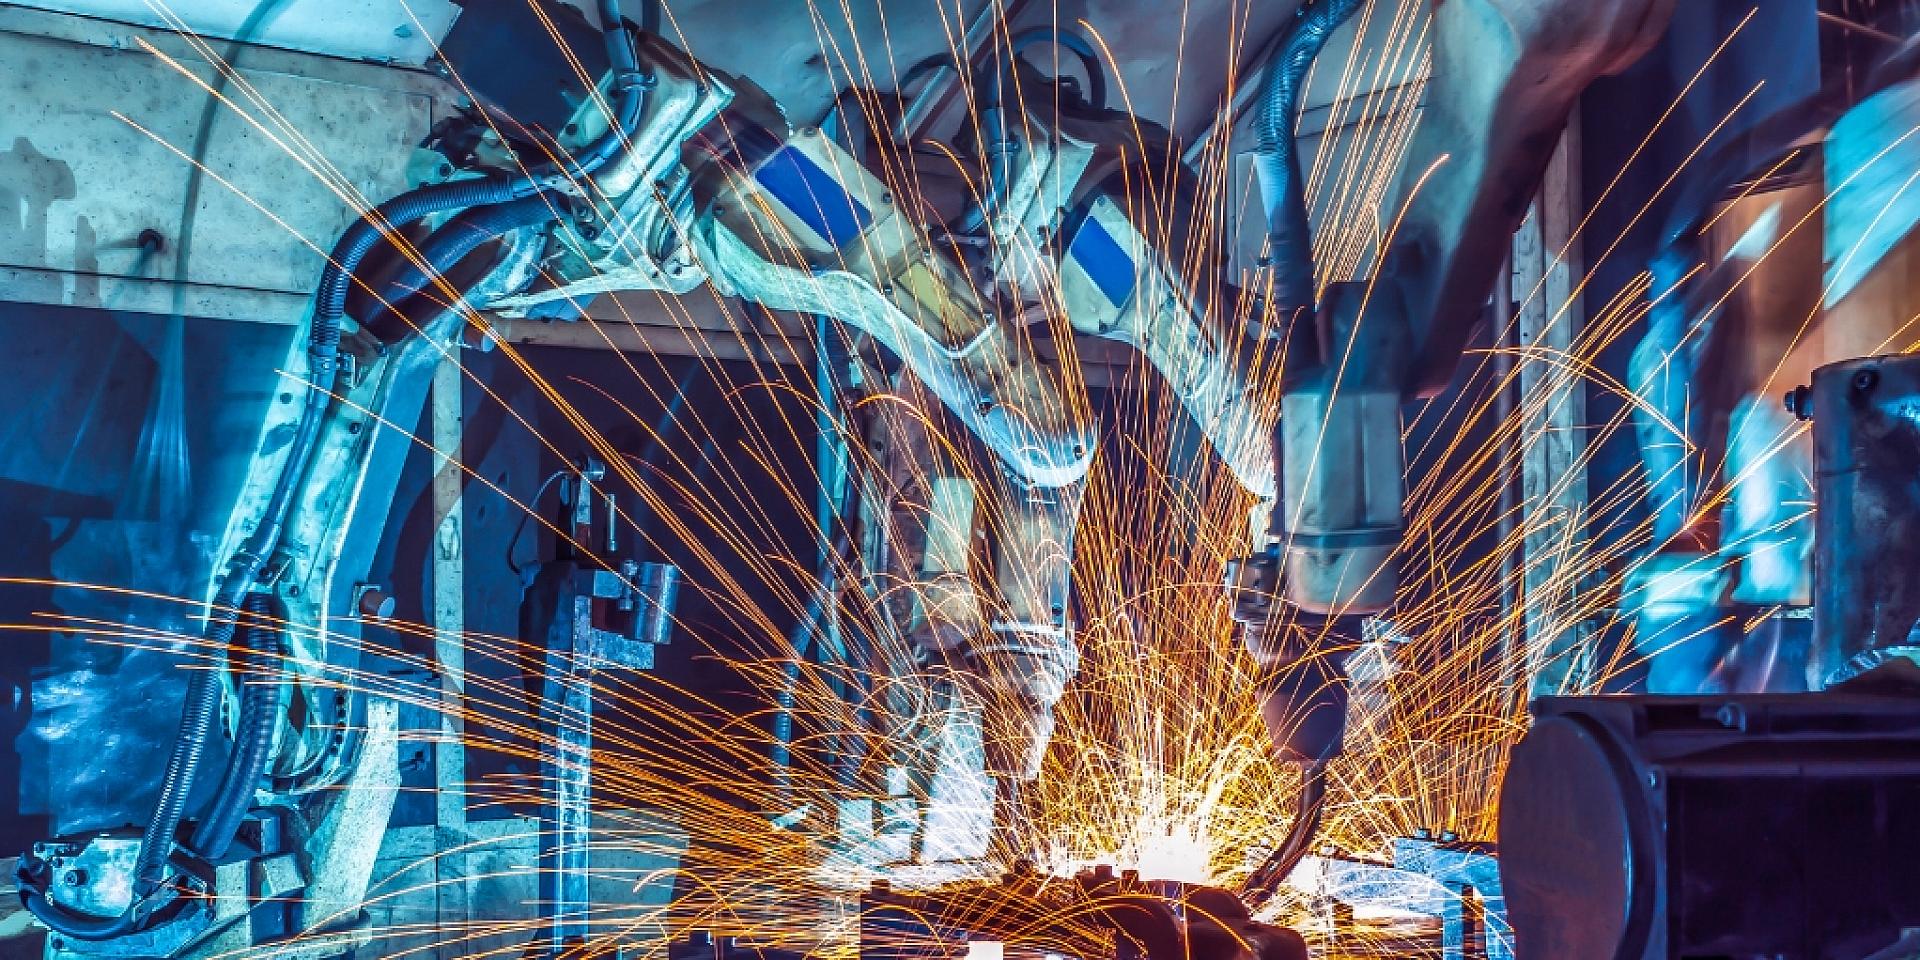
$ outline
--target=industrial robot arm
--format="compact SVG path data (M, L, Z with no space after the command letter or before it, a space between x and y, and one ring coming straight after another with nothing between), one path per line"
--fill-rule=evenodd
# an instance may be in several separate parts
M1283 523L1279 574L1287 600L1304 609L1326 613L1370 613L1386 607L1398 584L1391 562L1403 531L1399 408L1404 399L1435 394L1451 377L1515 228L1520 224L1577 97L1595 78L1627 67L1659 38L1674 0L1448 0L1432 6L1433 63L1421 119L1401 171L1402 210L1390 225L1392 240L1375 284L1333 286L1317 309L1318 359L1290 385L1283 402L1281 441Z

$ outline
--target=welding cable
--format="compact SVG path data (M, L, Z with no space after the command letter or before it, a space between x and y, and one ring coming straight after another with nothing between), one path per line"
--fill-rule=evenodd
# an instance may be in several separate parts
M562 185L566 182L580 183L623 150L637 131L644 109L647 92L655 86L657 78L640 70L636 50L620 9L619 0L598 0L597 8L601 21L613 80L612 88L619 97L607 132L573 157L546 164L516 180L516 196L526 196L540 189ZM644 29L654 30L658 4L648 1L643 12Z
M915 84L942 69L955 70L954 59L950 51L930 55L914 63L901 73L894 85L896 93L902 95Z
M22 858L18 873L18 889L24 906L36 919L59 934L79 941L96 942L110 940L133 932L146 922L148 901L164 880L164 866L174 847L173 836L183 815L188 792L178 788L183 778L196 768L213 726L219 700L219 687L213 670L195 670L188 687L179 736L170 755L159 801L146 829L135 865L132 899L121 914L109 918L77 914L48 899L45 892L51 880L50 871L38 858ZM206 635L209 643L224 643L232 637L231 618L212 622Z
M515 202L535 199L542 208L550 207L547 190L581 182L616 155L635 132L644 111L646 92L654 86L654 78L639 71L635 48L616 0L600 0L599 9L619 100L609 131L575 157L541 165L516 176L505 175L422 186L384 202L353 223L334 245L317 288L309 337L310 390L307 412L313 415L315 440L330 395L347 298L361 263L382 239L412 223L435 214L478 207L511 206L515 216L527 211ZM304 473L314 444L295 442L279 481L286 487ZM470 242L473 230L457 230L447 236L450 247ZM306 436L307 418L295 436ZM487 211L483 224L498 212ZM269 526L264 520L256 535Z
M146 920L149 900L165 881L165 870L202 755L212 733L220 700L220 690L214 670L198 669L189 682L179 730L161 784L160 797L144 832L134 868L131 900L121 915L103 918L76 914L45 898L45 885L50 880L43 866L31 871L25 857L19 872L19 890L24 906L47 927L75 940L94 942L112 939L136 931ZM224 649L234 634L232 603L219 603L228 596L224 583L203 640L210 649Z
M1281 843L1242 884L1239 896L1252 908L1257 909L1265 904L1305 856L1322 820L1326 792L1325 761L1303 765L1301 790L1295 814Z
M337 345L339 321L345 314L348 293L360 263L383 237L427 216L452 210L505 203L582 182L616 155L637 130L654 78L639 71L636 51L616 0L600 0L598 5L619 99L610 129L574 158L548 162L518 175L504 175L423 186L383 202L351 225L334 246L320 280L312 327L315 344L327 336Z
M1272 266L1272 302L1281 315L1311 325L1315 304L1312 243L1298 153L1293 136L1305 76L1332 33L1356 11L1362 0L1314 0L1298 9L1295 22L1268 65L1252 119L1255 140L1254 159L1268 226L1268 259Z
M450 219L419 245L418 256L403 263L395 274L380 284L376 291L376 304L361 325L378 335L391 333L398 340L424 327L454 305L432 296L431 288L479 247L517 229L552 221L561 198L557 192L541 192L521 199L468 208Z
M513 555L514 550L523 534L528 520L537 513L538 505L551 485L572 471L562 468L550 474L537 489L533 497L525 504L522 514L506 547L505 558L507 567L517 576L524 576L523 572L524 568L518 564Z
M1043 44L1050 44L1067 50L1075 55L1087 76L1087 84L1083 98L1089 107L1095 111L1104 110L1107 105L1107 80L1103 64L1093 45L1086 37L1075 31L1044 27L1020 32L1009 39L1009 47L1013 56L1017 57L1030 48Z
M789 656L782 664L782 686L776 694L769 748L769 759L775 770L777 792L784 797L791 794L792 745L794 738L794 719L802 663L812 656L816 636L825 632L831 614L829 608L839 590L833 564L850 561L850 536L843 529L835 539L831 561L823 571L822 582L811 594L805 611L789 637Z
M141 920L142 894L137 883L135 901L117 917L103 918L75 914L44 898L44 878L32 877L27 858L21 859L19 891L26 908L48 928L79 941L102 941L132 932ZM197 122L181 222L176 240L175 281L184 278L192 251L192 231L204 169L202 162L221 98L234 73L230 69L217 71ZM193 735L193 743L176 740L162 783L169 783L196 766L217 710L219 689L211 670L200 670L189 682L181 724L181 735ZM156 838L166 836L165 848L170 852L172 836L184 811L185 793L177 791L170 798L164 795L154 817L150 817L134 876L153 878L165 864L154 852L164 845ZM229 68L237 63L246 45L286 8L286 0L259 0L233 34L223 58ZM231 625L222 626L217 610L204 639L217 654L232 637ZM173 308L176 317L182 313L184 284L176 284ZM157 249L160 241L148 242L148 231L141 235L143 257Z
M249 594L241 607L247 621L240 633L243 651L249 656L248 671L238 679L244 685L232 753L215 797L195 831L190 846L202 857L213 861L226 853L254 799L256 790L264 778L287 692L279 661L286 655L282 632L277 623L280 617L270 594L257 591Z
M165 885L167 865L175 848L177 835L219 712L221 690L213 669L195 670L187 688L181 718L153 812L146 825L133 870L132 896L128 906L117 918L80 917L45 898L43 890L23 882L20 888L23 904L48 927L74 939L92 941L112 939L141 928L147 920L149 899ZM212 602L200 645L218 658L231 644L236 630L236 608L253 585L278 536L292 499L293 470L284 470L260 522L230 560ZM320 424L311 401L302 416L293 447L311 446Z
M949 232L957 234L973 234L989 221L1002 201L1012 176L1013 158L1021 151L1021 143L1008 120L1005 87L1012 64L996 64L987 73L987 87L981 103L983 153L988 161L987 182L980 201ZM1009 59L1017 59L1025 50L1043 43L1050 43L1068 50L1078 57L1088 77L1085 98L1094 110L1104 109L1106 102L1106 78L1103 66L1092 45L1086 38L1072 31L1050 28L1039 28L1015 34L1008 41Z

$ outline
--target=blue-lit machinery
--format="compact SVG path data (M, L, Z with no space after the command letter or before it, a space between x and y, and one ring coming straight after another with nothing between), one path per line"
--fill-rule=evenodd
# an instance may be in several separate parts
M1076 331L1134 346L1167 382L1235 475L1262 504L1233 582L1251 650L1272 675L1268 712L1284 759L1316 769L1340 746L1340 672L1277 624L1280 599L1321 614L1367 613L1391 595L1402 491L1398 404L1445 381L1567 113L1590 79L1628 63L1658 35L1669 3L1655 0L1536 4L1479 0L1434 6L1436 68L1406 179L1407 211L1368 322L1358 323L1363 290L1341 285L1315 304L1300 168L1290 131L1305 73L1328 36L1359 7L1353 0L1307 3L1276 47L1256 109L1256 164L1267 211L1267 263L1252 298L1231 298L1216 265L1133 220L1128 184L1153 183L1179 198L1187 171L1167 161L1166 136L1105 105L1100 59L1057 31L1011 36L1012 62L988 67L977 147L992 176L953 229L987 237L985 258L963 258L929 243L918 212L821 127L796 127L747 80L711 72L603 0L597 26L561 4L473 4L440 50L479 100L470 118L436 130L415 187L370 210L333 245L302 337L285 363L304 385L274 407L217 556L207 640L221 652L236 638L282 667L287 680L226 693L218 671L196 672L160 798L138 837L77 831L23 857L19 889L60 956L206 956L290 940L314 955L351 947L393 784L381 756L394 748L392 705L336 682L354 669L351 633L381 606L358 575L386 506L371 492L395 471L406 438L367 425L416 420L432 363L464 340L470 308L547 317L606 290L714 291L768 308L821 317L869 339L990 454L1005 482L995 490L950 489L937 503L957 513L893 532L897 552L927 562L894 572L912 603L906 630L927 656L952 663L981 719L986 769L1008 792L1037 772L1056 704L1077 666L1066 605L1080 482L1094 455L1095 433L1013 315L1037 298L1057 302ZM566 480L570 552L543 565L530 583L522 640L549 651L536 671L557 752L545 760L557 833L547 848L548 951L577 938L584 899L569 876L586 802L584 670L643 667L671 597L660 571L610 561L594 519L596 470L584 467ZM983 496L1010 519L993 539L990 579L971 576L965 548L934 542ZM549 86L491 70L503 50L538 27L569 47ZM1127 890L1153 922L1115 925L1159 959L1202 939L1192 917L1173 922L1146 889ZM1250 395L1241 368L1262 343L1285 345L1290 369L1283 401ZM1021 63L1018 53L1038 43L1062 44L1085 60L1088 85L1077 92ZM1297 861L1314 826L1315 786L1290 838L1244 893L1258 903ZM213 803L193 803L195 785L214 776L222 703L236 704L232 752ZM558 133L512 147L483 129L500 122ZM1061 108L1045 112L1017 90L1052 86ZM1245 952L1245 938L1210 938L1209 953ZM1235 301L1258 305L1251 316L1219 319Z
M81 825L22 857L20 893L53 935L50 956L337 955L364 940L360 909L393 793L396 705L337 682L354 668L354 631L384 605L361 575L388 506L375 492L397 469L407 438L368 423L418 421L431 367L471 338L471 310L550 320L607 291L715 294L810 317L871 342L885 388L925 396L989 455L1001 482L982 491L945 474L907 417L875 425L930 483L917 519L888 513L899 492L870 477L862 498L866 531L889 544L902 633L924 659L949 666L980 726L984 765L1005 801L1038 772L1058 703L1077 667L1068 593L1080 489L1098 434L1017 318L1031 303L1054 303L1078 333L1134 347L1178 398L1236 478L1260 503L1228 585L1250 649L1268 673L1265 710L1281 758L1308 770L1303 815L1244 892L1169 889L1099 873L1057 888L1067 901L1102 903L1120 950L1149 956L1300 956L1299 938L1248 916L1306 853L1317 816L1321 766L1340 751L1345 677L1283 605L1332 619L1379 611L1398 585L1390 561L1402 535L1401 403L1437 391L1451 374L1574 101L1597 76L1626 67L1659 36L1674 0L1450 0L1432 5L1433 77L1403 177L1405 209L1375 285L1336 285L1316 297L1293 123L1307 68L1357 0L1314 0L1280 38L1256 107L1254 161L1266 207L1266 259L1253 292L1228 289L1204 249L1135 221L1128 186L1151 182L1177 199L1189 185L1163 134L1106 105L1099 58L1056 29L1007 37L1012 62L986 66L975 151L992 172L982 193L939 232L981 240L979 254L931 241L922 201L876 173L840 127L797 126L750 79L713 72L606 0L595 24L563 4L472 4L443 43L444 59L472 82L472 112L437 130L414 186L357 220L333 248L289 368L307 385L273 405L231 522L217 544L207 641L246 652L194 675L162 790L147 823ZM1457 914L1502 886L1522 956L1655 956L1674 943L1698 956L1797 956L1784 941L1730 946L1710 927L1660 924L1715 907L1681 884L1714 825L1674 816L1742 777L1802 788L1804 827L1831 775L1894 895L1915 882L1891 813L1913 801L1911 703L1859 693L1792 701L1545 701L1510 782L1499 879L1483 846L1413 843L1396 869L1436 879ZM562 478L559 551L529 576L520 639L546 652L525 674L549 738L544 780L553 831L541 850L545 925L533 948L558 954L583 937L589 899L580 880L591 779L591 673L647 667L673 609L675 570L620 558L598 462L588 460ZM1913 621L1908 599L1914 378L1904 361L1869 361L1822 371L1810 394L1821 454L1820 661L1849 676L1897 654ZM988 903L923 902L882 888L865 905L876 934L908 914L976 933L1005 925ZM486 69L505 45L537 28L567 43L545 86ZM1284 396L1254 396L1243 366L1266 345L1285 345ZM1018 54L1048 43L1084 58L1085 88L1040 74ZM1856 928L1876 948L1920 920L1892 906ZM482 130L502 120L556 134L510 146ZM982 564L970 537L989 497L999 520ZM1606 930L1567 921L1599 901L1621 922ZM285 682L235 683L249 657ZM728 956L725 943L689 940L679 954Z
M1911 931L1920 923L1920 837L1902 813L1920 798L1920 666L1913 661L1912 633L1920 621L1909 527L1920 502L1914 467L1920 463L1920 363L1903 356L1853 360L1824 367L1786 399L1793 414L1813 421L1818 523L1814 552L1815 642L1810 659L1821 693L1542 699L1503 784L1500 832L1505 899L1522 950L1572 958L1733 956L1912 957Z
M1920 506L1920 391L1912 356L1888 355L1828 362L1783 397L1738 399L1724 464L1733 486L1721 531L1651 560L1630 595L1648 650L1698 646L1736 603L1811 604L1811 636L1787 647L1773 679L1738 683L1701 651L1653 652L1652 697L1548 697L1533 704L1533 727L1516 749L1501 793L1500 856L1505 901L1522 957L1909 957L1920 953L1920 872L1915 871L1917 835L1903 813L1920 794L1920 667L1915 666L1916 586L1912 524ZM1656 317L1637 363L1665 349L1677 368L1654 385L1653 396L1698 438L1714 411L1685 411L1684 378L1723 379L1701 358L1726 349L1727 328L1764 338L1771 323L1800 338L1816 314L1839 342L1882 351L1893 344L1908 313L1905 298L1880 285L1901 274L1916 207L1901 187L1913 168L1899 141L1916 95L1911 44L1885 57L1852 103L1830 88L1769 118L1724 149L1703 187L1681 202L1655 270ZM1706 255L1700 226L1732 183L1745 196L1753 162L1776 163L1818 134L1825 149L1825 279L1773 316L1728 299L1734 278L1776 250L1795 196L1790 190L1717 263ZM1677 466L1690 456L1648 447L1656 492L1675 484L1697 493L1706 478ZM1810 423L1810 456L1758 457L1753 438L1790 437L1789 417ZM1664 500L1655 527L1678 537L1692 501L1683 492ZM1814 516L1798 519L1791 501L1810 485ZM1815 273L1807 257L1785 270Z

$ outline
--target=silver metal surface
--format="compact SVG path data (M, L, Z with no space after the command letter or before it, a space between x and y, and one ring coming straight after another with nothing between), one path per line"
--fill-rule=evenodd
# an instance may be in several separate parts
M267 0L277 6L255 35L256 43L351 60L386 61L422 65L435 53L434 43L443 37L461 10L453 0ZM21 6L194 33L213 40L232 39L263 2L258 0L18 0Z
M1029 404L979 389L982 384L1017 384L1005 369L1014 353L1011 331L996 323L978 340L956 352L938 342L926 329L913 322L868 280L847 270L808 271L769 262L727 228L716 224L700 235L702 258L724 290L773 308L832 316L873 336L914 369L958 418L1026 481L1043 486L1060 486L1078 481L1092 463L1092 432L1086 425L1057 422L1072 411L1048 408L1044 403ZM1020 366L1022 376L1048 377L1029 362Z
M0 10L0 142L0 207L20 211L0 220L0 287L8 300L167 313L176 309L173 282L182 231L194 229L180 311L190 315L297 323L321 270L324 249L359 212L339 193L377 203L405 188L405 151L427 133L438 112L434 99L450 89L429 75L273 49L247 48L227 97L260 128L223 106L215 113L207 144L193 142L214 68L184 39L169 32L16 8ZM194 210L184 209L194 155L204 156L207 172ZM165 246L158 256L142 257L136 239L146 230L156 231ZM268 104L285 125L268 116Z
M54 880L48 891L48 898L61 906L89 916L110 917L121 915L131 901L134 863L139 854L140 837L99 837L90 841L74 855L64 858L53 868Z

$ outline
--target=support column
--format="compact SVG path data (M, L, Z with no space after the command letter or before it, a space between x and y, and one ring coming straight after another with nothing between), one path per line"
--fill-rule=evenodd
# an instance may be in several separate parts
M464 604L463 444L464 424L463 395L464 371L455 353L436 368L431 389L431 438L436 455L432 494L434 514L438 518L432 564L434 651L442 698L440 738L435 746L436 830L442 850L466 843L467 832L464 733ZM470 893L464 880L466 858L444 856L435 858L437 905L441 924L460 923L468 919Z
M1587 565L1586 385L1568 361L1585 321L1578 293L1581 257L1575 234L1583 209L1578 187L1579 130L1576 117L1568 126L1547 169L1538 198L1514 240L1513 296L1519 305L1518 322L1520 410L1521 519L1524 538L1521 589L1527 667L1535 696L1586 688L1591 676L1585 642L1588 626L1579 610L1577 590Z

